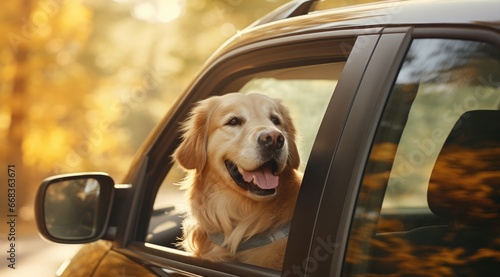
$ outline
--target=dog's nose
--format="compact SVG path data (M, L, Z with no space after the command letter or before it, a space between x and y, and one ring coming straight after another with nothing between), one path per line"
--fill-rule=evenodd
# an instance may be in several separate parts
M280 131L276 130L267 130L259 134L258 141L259 144L271 150L275 150L280 149L284 146L285 139L283 135Z

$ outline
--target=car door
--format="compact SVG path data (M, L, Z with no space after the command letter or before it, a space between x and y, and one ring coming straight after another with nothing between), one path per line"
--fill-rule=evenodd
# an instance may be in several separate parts
M113 250L142 264L158 275L174 276L193 274L207 276L280 276L279 271L237 263L211 263L194 258L182 250L176 248L175 242L180 233L179 222L184 201L174 185L185 176L171 160L171 155L179 142L178 123L186 119L188 112L195 102L212 95L234 92L247 93L256 91L283 99L284 103L292 108L292 114L304 139L301 153L305 174L299 198L307 202L296 214L297 220L293 219L291 234L285 259L285 263L294 259L302 259L308 252L301 244L312 240L320 197L328 176L328 167L334 154L348 114L367 63L378 40L378 35L362 34L356 30L291 36L267 40L237 48L215 59L193 84L181 103L170 114L155 135L156 139L139 164L143 169L133 195L128 219L124 220L120 233L122 244ZM313 160L316 164L310 169Z
M494 31L473 27L416 27L405 29L385 29L371 60L357 94L331 167L330 180L325 190L319 213L315 237L302 270L312 276L492 276L500 269L500 246L497 239L498 235L499 202L500 124L498 119L500 106L500 34ZM385 39L393 40L394 46L384 44ZM388 71L378 72L381 67L388 67ZM293 269L293 261L287 267Z

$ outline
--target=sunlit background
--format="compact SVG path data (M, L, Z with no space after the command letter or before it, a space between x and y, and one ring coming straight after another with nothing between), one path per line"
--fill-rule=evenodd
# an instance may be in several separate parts
M34 249L30 239L38 239L34 223L33 200L37 187L44 178L54 174L84 171L105 171L118 181L123 177L136 151L149 133L165 114L211 53L227 39L259 18L287 1L283 0L252 1L234 0L108 0L22 0L2 2L0 10L0 136L0 180L1 187L0 214L4 219L7 212L5 194L8 165L15 165L17 182L16 201L19 269L33 266L23 263ZM7 224L1 224L1 253L5 252ZM368 1L337 1L338 5ZM2 257L0 275L4 276L5 262Z

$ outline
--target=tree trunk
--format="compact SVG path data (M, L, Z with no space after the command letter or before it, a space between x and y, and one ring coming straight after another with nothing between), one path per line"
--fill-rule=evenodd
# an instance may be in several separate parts
M11 44L11 48L16 66L16 72L13 80L11 93L9 101L11 114L10 117L10 125L7 134L7 146L8 144L6 164L1 170L7 174L7 167L15 169L15 177L16 181L15 192L16 199L15 204L15 212L18 217L18 221L23 219L19 217L20 209L24 206L30 205L33 201L29 187L30 177L30 173L26 171L26 167L23 162L23 151L22 149L25 131L26 120L29 109L28 92L29 66L28 62L29 48L29 39L26 43L20 43L15 46ZM30 0L23 0L20 9L22 14L16 24L15 30L20 34L27 23L26 19L28 19L32 8Z

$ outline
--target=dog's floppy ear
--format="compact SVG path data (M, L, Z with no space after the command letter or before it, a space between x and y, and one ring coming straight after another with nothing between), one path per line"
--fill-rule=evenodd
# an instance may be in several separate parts
M205 165L207 157L208 122L210 115L210 111L209 107L211 106L210 99L207 99L199 102L192 110L187 121L183 123L182 130L183 134L181 143L175 151L173 155L174 159L183 167L186 169L193 169L202 170Z
M287 162L291 168L298 169L300 165L300 157L297 145L296 144L297 131L293 123L290 113L286 107L279 100L279 107L280 111L286 123L287 124L283 124L286 132L288 135L287 142L288 140L288 158Z

